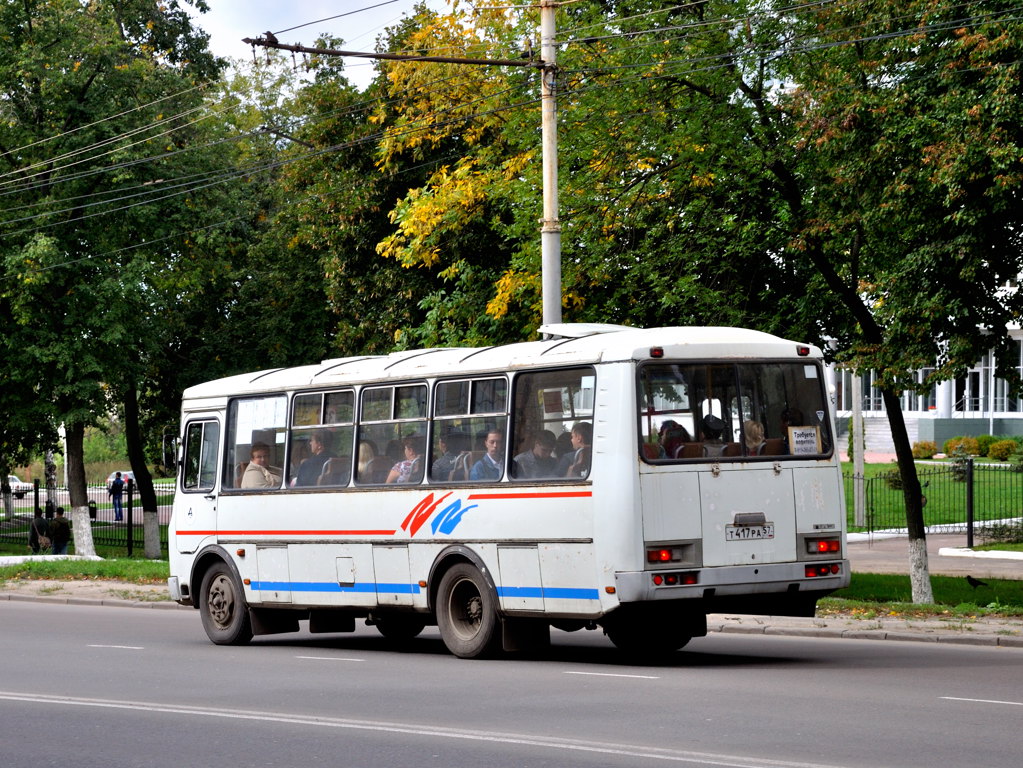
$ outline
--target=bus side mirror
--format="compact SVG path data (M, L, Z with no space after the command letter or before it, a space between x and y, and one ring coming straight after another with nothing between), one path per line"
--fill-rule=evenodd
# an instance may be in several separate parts
M163 464L168 474L172 475L176 475L178 462L178 453L180 441L176 433L171 433L168 427L164 432L162 448L163 458Z

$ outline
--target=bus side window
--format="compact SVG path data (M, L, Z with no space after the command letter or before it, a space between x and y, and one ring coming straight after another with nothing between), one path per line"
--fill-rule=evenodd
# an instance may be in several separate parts
M590 473L595 374L591 368L574 368L525 373L516 378L513 415L512 438L515 449L511 464L512 480L522 482L587 478Z

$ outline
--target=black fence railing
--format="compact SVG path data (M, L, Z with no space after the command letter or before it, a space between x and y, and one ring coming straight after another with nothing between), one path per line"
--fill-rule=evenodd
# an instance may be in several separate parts
M135 485L129 481L122 492L120 520L116 513L114 504L104 485L89 485L87 491L94 545L112 548L128 556L144 553L143 514ZM69 490L58 487L52 497L36 483L32 491L26 493L20 498L14 494L8 499L0 499L0 541L22 544L28 549L29 527L36 508L41 509L47 519L52 519L58 507L64 508L68 521L72 519ZM167 532L173 496L173 484L156 482L156 488L161 556L166 558L168 546ZM72 552L74 538L72 533Z
M966 533L968 547L975 541L1023 540L1023 473L1010 465L978 464L969 459L961 462L938 465L918 464L918 476L922 487L924 521L930 533ZM897 468L893 465L892 469L880 475L868 477L845 474L845 488L849 530L856 532L900 531L906 528L904 495ZM854 494L857 482L863 485L864 513L858 520L854 508Z

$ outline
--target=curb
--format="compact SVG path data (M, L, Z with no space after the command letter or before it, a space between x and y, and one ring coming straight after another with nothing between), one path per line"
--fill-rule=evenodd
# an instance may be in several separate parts
M191 607L178 604L169 600L157 601L127 600L116 598L89 598L69 596L59 596L27 595L15 593L0 593L0 601L19 602L35 602L66 605L115 607L128 608L141 608L163 610L190 609Z

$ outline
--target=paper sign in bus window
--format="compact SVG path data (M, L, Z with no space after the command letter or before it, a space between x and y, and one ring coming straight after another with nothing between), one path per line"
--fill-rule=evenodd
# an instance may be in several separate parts
M819 431L817 427L812 426L810 427L788 427L788 440L790 448L792 454L817 454L821 453L821 443Z

